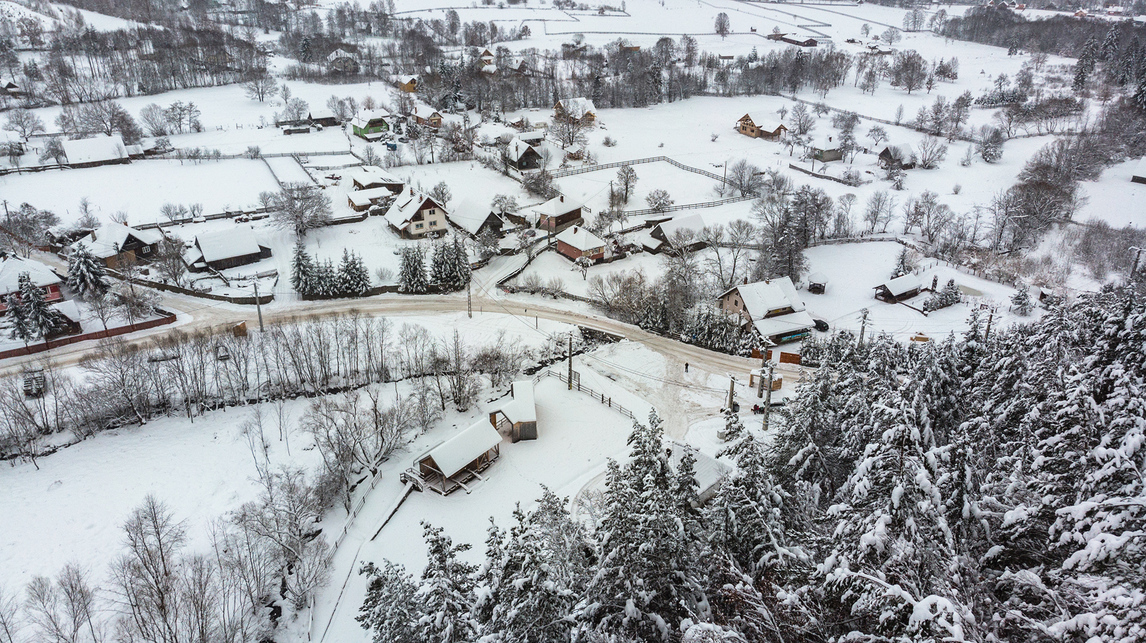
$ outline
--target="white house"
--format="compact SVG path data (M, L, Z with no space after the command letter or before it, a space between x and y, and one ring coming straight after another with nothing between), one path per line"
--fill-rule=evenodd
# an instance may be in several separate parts
M403 237L412 238L420 238L429 234L444 233L449 225L447 210L430 197L416 192L412 188L396 199L384 216L388 224Z

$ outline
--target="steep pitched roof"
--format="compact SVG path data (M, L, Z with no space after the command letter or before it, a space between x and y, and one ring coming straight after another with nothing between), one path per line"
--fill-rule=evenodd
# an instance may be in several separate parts
M157 230L140 230L117 223L112 222L104 225L92 233L91 238L82 241L93 255L102 258L110 257L116 255L125 244L129 236L134 237L144 244L150 245L158 243L162 240L162 236Z
M589 98L580 97L560 100L559 104L566 115L572 118L580 119L587 114L596 112L595 104Z
M803 311L805 307L790 277L782 277L770 280L739 285L730 288L720 295L721 298L735 290L739 295L750 318L755 321L764 318L772 311L790 308L796 312Z
M425 194L406 192L398 197L388 210L384 216L385 220L396 229L402 230L408 226L417 212L428 202L441 209L445 212L444 208L433 199Z
M428 456L432 458L437 467L447 478L453 476L459 472L468 464L483 454L501 443L502 437L487 419L481 419L466 429L429 451Z
M507 148L507 153L510 159L516 162L521 160L524 155L533 149L532 146L519 138L515 137L509 144ZM532 151L536 153L536 149Z
M575 225L564 230L557 235L556 240L572 247L577 250L584 251L600 248L604 246L605 242L590 231Z
M476 235L481 227L491 218L502 220L499 216L493 212L491 207L467 196L452 206L449 215L449 221L472 235Z
M541 204L534 206L530 209L540 215L555 217L572 211L579 208L583 207L584 201L580 199L567 198L565 195L560 195Z
M33 285L40 287L61 283L62 279L48 267L36 261L12 255L8 255L0 259L0 295L6 295L19 290L19 277L21 273L27 272Z
M400 186L405 182L382 169L375 166L360 166L351 168L346 171L347 178L362 185L366 188L397 185Z
M196 236L195 242L202 255L203 260L208 263L253 254L261 252L261 248L253 230L250 226L237 226L231 229L205 233Z

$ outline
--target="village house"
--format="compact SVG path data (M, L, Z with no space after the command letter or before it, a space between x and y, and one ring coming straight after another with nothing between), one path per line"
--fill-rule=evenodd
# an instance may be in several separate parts
M889 145L882 150L878 156L878 162L881 167L886 168L890 168L911 169L915 167L917 158L911 146L906 144L900 144L898 145Z
M470 237L475 239L488 231L493 233L496 237L501 238L504 230L507 226L507 222L488 205L484 205L475 199L469 198L464 198L452 206L448 218L449 223L454 227L464 232Z
M686 444L680 443L674 440L670 444L670 453L669 464L674 471L678 471L685 453L690 454L694 460L692 468L697 485L696 492L699 505L707 504L716 494L725 478L732 472L732 467Z
M391 122L393 118L392 114L382 108L373 110L362 110L351 120L352 134L369 141L376 141L386 136L392 128Z
M792 281L788 276L774 279L734 286L717 297L726 313L737 315L744 326L751 326L759 337L774 344L779 344L800 340L809 335L815 324L811 316L807 313Z
M707 244L699 238L699 232L707 225L703 214L696 213L673 217L655 224L641 240L643 245L648 251L656 253L671 249L693 251L703 249Z
M513 443L523 440L537 440L537 415L535 402L534 383L532 379L525 379L512 382L510 392L510 400L489 414L489 420L492 426L500 433L504 433L509 435Z
M531 146L535 147L543 142L546 137L546 132L542 129L535 129L523 131L515 135L515 137Z
M881 285L874 287L876 299L889 303L895 303L909 299L919 294L922 289L922 283L916 275L910 273L893 279Z
M565 195L560 195L530 209L537 217L537 227L553 231L560 229L564 226L582 221L583 213L589 213L588 209L581 200L566 199Z
M385 188L396 194L404 188L404 182L400 179L395 177L384 170L375 166L357 166L346 171L345 176L351 183L354 190L367 190L379 188Z
M63 300L53 305L52 308L57 314L60 327L55 332L51 334L51 338L78 334L82 332L82 321L83 317L75 300Z
M357 74L360 68L357 57L340 46L328 54L326 60L328 71L335 74Z
M120 134L116 134L112 136L101 136L83 139L62 141L63 149L69 166L75 168L92 167L111 164L121 164L129 162L129 154Z
M411 187L408 192L398 197L390 207L384 216L388 224L401 236L407 238L421 238L431 234L443 234L448 230L448 212L431 197L417 192Z
M585 258L595 262L604 258L605 242L590 231L573 224L557 235L556 240L558 253L574 261Z
M415 105L409 115L408 115L416 124L436 129L441 127L443 120L442 114L439 112L423 105Z
M542 158L538 151L529 144L519 138L514 137L509 143L506 148L506 154L508 162L511 166L520 171L537 169L541 166Z
M7 298L19 295L19 278L22 273L28 273L31 283L43 291L45 301L51 303L65 300L61 290L62 279L55 272L45 265L33 260L19 257L13 254L0 252L0 314L7 311Z
M483 65L489 65L493 64L495 59L495 55L488 49L484 49L477 55Z
M823 162L828 162L840 160L844 157L838 141L834 136L828 135L821 137L815 142L811 146L812 157L816 160Z
M333 127L338 126L340 122L333 111L328 108L312 108L308 114L308 120L310 124L325 127Z
M408 93L412 93L416 92L418 85L418 80L417 76L407 75L409 76L402 76L396 77L394 82L396 87L402 91Z
M737 121L736 130L742 134L754 138L762 138L766 140L779 140L787 130L786 126L779 124L774 127L770 124L765 126L757 125L749 115L745 114L742 118Z
M591 124L595 122L596 115L595 113L596 109L592 101L583 97L559 100L554 107L554 114L556 119L565 119L577 121L586 124Z
M140 230L117 223L110 222L95 230L72 245L73 249L81 245L85 247L89 253L103 262L105 267L114 269L153 258L159 252L159 245L164 237L156 230Z
M272 257L272 252L270 248L259 243L253 229L249 226L240 225L234 228L196 235L193 246L183 257L190 271L197 272L209 270L223 270L257 262Z
M1146 183L1146 157L1142 157L1138 162L1132 174L1131 181L1137 183Z
M373 206L380 205L386 205L394 199L395 192L385 187L377 187L361 190L351 190L347 195L349 208L357 212L362 212L368 210Z
M415 459L413 468L402 475L403 481L415 482L420 491L427 488L443 495L447 495L460 488L469 493L470 489L466 484L475 479L482 479L480 474L499 458L502 437L488 419L482 418L469 427Z

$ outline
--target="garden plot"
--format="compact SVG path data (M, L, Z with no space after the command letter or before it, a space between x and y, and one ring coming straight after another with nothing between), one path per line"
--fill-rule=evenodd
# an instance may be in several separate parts
M646 198L651 191L658 189L666 190L678 205L710 201L721 198L716 192L719 183L708 177L681 169L664 162L656 162L630 166L639 177L626 209L648 209ZM609 190L611 182L617 190L617 168L561 177L555 181L564 194L583 197L593 212L597 213L609 210Z
M236 159L232 160L198 162L167 160L136 161L129 164L27 174L16 174L0 177L0 190L10 204L30 203L38 208L54 211L65 225L75 221L79 216L78 208L81 198L88 198L96 215L106 221L118 212L125 212L130 225L163 221L159 208L166 203L189 205L200 202L206 214L257 206L260 191L278 191L278 186L264 162L256 160Z
M587 274L583 277L581 270L576 268L568 258L555 252L544 252L539 255L514 282L518 284L536 274L545 285L553 279L560 279L564 287L564 292L581 297L589 297L589 280L596 276L604 278L607 274L642 269L650 280L656 279L663 270L662 257L648 253L639 253L611 263L594 265L588 269Z
M276 157L264 159L279 184L294 183L312 184L313 182L310 176L295 158L291 157Z

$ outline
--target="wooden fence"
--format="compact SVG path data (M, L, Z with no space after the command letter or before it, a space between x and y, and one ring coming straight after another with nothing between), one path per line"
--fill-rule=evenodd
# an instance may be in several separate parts
M611 396L607 396L581 384L579 377L575 377L572 388L580 392L585 393L603 405L613 409L631 419L637 421L636 417L631 411L619 404L612 401ZM569 380L567 375L549 370L545 370L539 372L534 378L534 383L538 382L545 377L553 377L559 379L562 383L569 384Z
M257 298L253 296L234 296L220 295L193 290L169 284L143 279L138 277L130 278L115 270L107 269L108 274L122 280L131 282L142 286L164 291L218 301L242 305L267 304L274 300L274 293L269 293L261 295Z
M136 323L120 327L57 338L50 341L0 352L0 360L20 356L34 354L67 345L84 341L102 339L153 328L173 323L176 319L175 315L167 311L157 310L162 316L156 319Z

